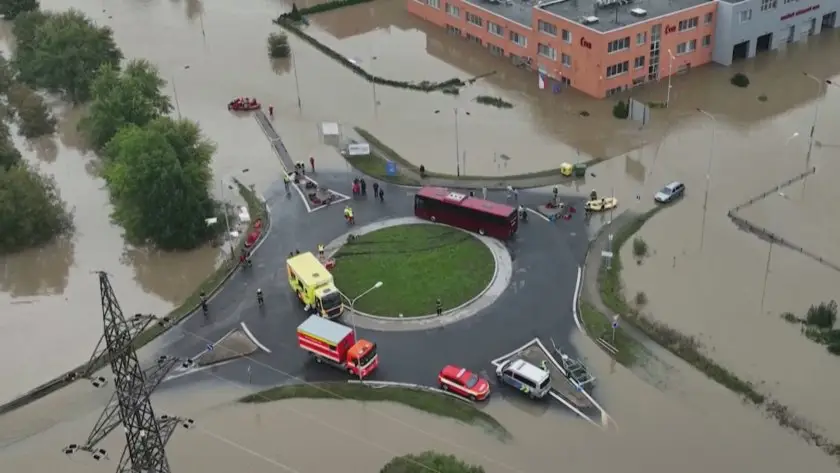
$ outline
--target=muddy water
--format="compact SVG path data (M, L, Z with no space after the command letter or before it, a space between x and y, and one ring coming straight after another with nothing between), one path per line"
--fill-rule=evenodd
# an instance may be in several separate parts
M0 387L0 401L8 400L78 365L89 357L102 332L101 314L98 285L91 271L105 269L110 275L125 313L165 313L195 289L196 284L214 269L217 251L209 247L186 253L166 254L133 248L124 244L120 229L109 222L110 205L104 183L96 174L96 162L94 157L79 150L80 143L76 128L80 114L78 110L66 110L59 113L61 120L57 135L30 144L18 139L17 145L27 159L46 173L55 176L63 198L74 211L77 230L71 238L59 240L43 248L26 251L0 259L0 303L4 308L0 326L5 335L0 346L0 358L27 360L26 363L9 363L4 365Z
M555 471L559 466L588 471L727 471L738 469L787 472L797 467L816 473L836 470L831 460L780 429L754 411L743 407L735 397L690 371L670 375L671 385L665 393L653 388L619 367L611 371L606 357L585 338L577 343L600 378L604 399L618 425L618 431L604 432L553 409L521 399L510 393L493 399L487 409L514 435L506 444L481 430L391 404L297 400L261 405L239 405L225 402L243 394L243 390L217 379L184 390L166 391L155 397L156 413L173 413L194 418L196 429L176 432L167 452L174 471L187 470L218 472L237 470L311 472L348 467L354 471L376 471L393 456L430 449L452 453L471 462L482 464L488 472L530 472ZM103 403L105 394L80 385L0 419L3 445L27 437L0 450L0 465L11 471L42 471L48 468L70 472L110 472L123 443L121 432L110 437L102 444L110 453L111 461L96 463L83 453L69 459L60 453L60 446L84 438L96 416L91 390ZM318 453L330 450L329 457ZM699 454L712 450L716 455Z
M650 300L645 310L673 327L698 337L709 354L743 377L762 384L763 389L827 432L830 438L840 439L840 417L833 408L835 393L840 387L840 360L801 336L797 327L783 323L778 314L787 311L803 316L809 305L837 298L840 275L796 252L774 246L771 254L769 244L737 229L725 215L729 209L806 169L807 135L814 116L813 102L768 114L762 123L749 122L765 107L771 107L775 96L784 101L791 95L817 92L816 84L799 74L786 72L771 56L755 62L750 74L757 86L750 99L740 98L737 113L731 104L703 95L692 97L688 92L676 94L681 107L702 106L718 116L714 152L710 177L705 227L703 223L707 168L713 122L702 115L691 119L691 125L664 140L655 163L651 151L638 159L651 176L642 183L632 176L617 187L626 200L641 189L642 201L635 207L648 208L653 190L672 178L687 182L687 198L650 221L639 234L650 246L652 253L640 266L633 262L630 244L624 251L626 291L630 298L642 290ZM818 171L805 185L798 183L741 211L739 215L833 262L840 257L836 245L840 232L836 224L837 213L828 203L840 198L833 176L837 173L832 125L840 116L840 94L832 89L820 99L821 108L815 136L822 146L815 146L811 158ZM623 173L639 175L639 166L623 166L617 159L603 167L602 189ZM835 57L819 64L824 77L837 77L840 64ZM754 98L763 91L770 96L763 105ZM808 69L796 61L790 69ZM810 48L797 47L801 52L810 53Z

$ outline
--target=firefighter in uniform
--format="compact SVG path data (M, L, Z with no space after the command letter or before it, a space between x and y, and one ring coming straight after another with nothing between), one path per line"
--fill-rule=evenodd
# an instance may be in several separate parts
M283 180L286 192L288 193L289 189L290 179L288 174L284 173L283 176Z
M318 247L318 253L320 258L323 259L324 257L325 248L323 244L319 244Z
M548 367L547 362L544 358L540 363L540 368L545 371L548 371Z
M438 316L442 315L442 303L439 297L436 301L436 313Z

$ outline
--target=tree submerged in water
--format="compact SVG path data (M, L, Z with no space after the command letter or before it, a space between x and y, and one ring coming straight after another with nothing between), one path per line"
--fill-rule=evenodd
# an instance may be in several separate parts
M468 464L454 456L428 451L416 455L410 454L396 457L386 464L380 471L380 473L426 473L430 472L445 473L485 473L485 470L480 466Z
M280 33L271 33L268 38L268 53L271 58L276 59L288 58L291 53L287 35Z

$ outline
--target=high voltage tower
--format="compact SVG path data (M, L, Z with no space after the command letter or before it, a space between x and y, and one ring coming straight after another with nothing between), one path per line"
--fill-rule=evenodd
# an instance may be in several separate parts
M135 338L152 324L168 325L169 319L159 319L154 316L137 314L128 321L124 317L106 273L98 272L104 328L104 333L84 370L69 376L74 379L86 378L97 388L104 386L108 381L102 376L94 376L94 372L102 367L102 361L108 361L113 372L115 391L84 444L71 444L64 448L64 453L69 455L79 451L89 452L97 461L107 457L107 451L98 444L121 424L125 429L126 443L119 462L117 473L167 473L171 472L165 453L165 446L179 425L188 428L194 424L192 419L163 415L156 418L149 397L171 370L180 362L177 358L161 356L150 367L142 368L134 347ZM182 363L186 367L192 364L191 359Z

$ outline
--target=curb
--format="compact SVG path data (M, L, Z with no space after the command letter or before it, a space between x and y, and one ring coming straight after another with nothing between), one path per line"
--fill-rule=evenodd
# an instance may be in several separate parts
M446 320L473 304L485 295L493 286L499 278L501 263L496 253L483 238L490 238L470 233L457 227L436 223L431 223L416 217L398 217L377 221L361 227L356 231L348 231L333 240L326 246L328 250L325 254L331 259L345 244L349 235L362 235L383 229L396 226L420 224L430 224L441 225L461 231L477 239L489 249L494 258L494 272L488 284L475 296L456 307L444 311L442 315L432 314L409 317L391 317L375 315L356 310L347 310L346 315L365 318L377 322L398 325L405 327L410 326L414 323L421 324L435 319L440 320L440 325L445 325L469 318ZM365 327L374 330L389 331L381 327ZM428 324L424 324L415 329L419 330L428 328Z
M584 266L582 265L578 267L577 274L577 278L573 300L572 305L572 311L575 323L577 327L581 332L585 334L586 332L583 327L579 313L579 304L580 298L582 291L582 284L584 272ZM585 258L584 261L585 264Z
M90 364L85 362L74 369L54 378L0 406L0 416L25 406L76 382L82 378L69 379L72 375L86 370ZM252 249L252 253L256 252L266 240L273 227L272 219L270 217L270 209L263 195L256 195L265 206L265 220L267 224L266 230ZM196 305L175 323L171 325L147 342L148 344L166 334L172 329L185 322L198 312L200 304ZM239 270L239 265L234 265L214 288L209 291L208 301L212 300L235 273ZM97 363L99 358L92 362ZM108 367L106 363L102 368Z
M476 406L473 402L449 392L440 389L422 385L398 382L380 381L370 381L348 380L346 383L367 386L369 386L375 389L382 388L401 388L427 392L437 394L443 395L462 402L466 404Z

